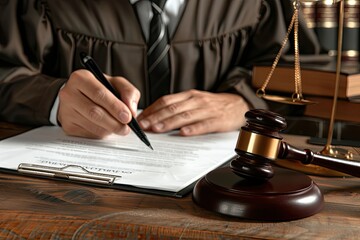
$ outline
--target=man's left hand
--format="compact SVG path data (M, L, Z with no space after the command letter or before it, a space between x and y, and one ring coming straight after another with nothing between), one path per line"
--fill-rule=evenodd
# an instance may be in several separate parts
M177 129L181 130L179 135L188 136L217 132L223 132L236 130L245 124L245 120L244 115L249 109L248 105L242 97L238 95L229 93L212 93L204 91L193 90L183 92L164 96L160 98L142 112L137 118L141 127L145 130L152 131L158 133L166 132Z

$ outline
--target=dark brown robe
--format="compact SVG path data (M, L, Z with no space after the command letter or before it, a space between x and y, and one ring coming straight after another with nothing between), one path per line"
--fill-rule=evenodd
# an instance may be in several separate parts
M78 55L82 50L88 53L96 60L103 71L110 75L120 75L132 82L141 92L142 96L138 108L144 108L149 105L149 91L146 56L147 46L134 9L127 0L26 0L0 0L0 120L36 125L49 124L49 114L60 87L65 83L71 72L82 67ZM264 103L256 97L249 84L251 66L258 61L272 61L279 49L292 14L292 1L288 0L188 0L183 14L170 44L171 78L171 92L178 92L190 89L196 89L217 92L231 92L241 94L254 108L265 108ZM301 25L300 34L302 46L301 51L305 54L319 53L319 47L314 34Z

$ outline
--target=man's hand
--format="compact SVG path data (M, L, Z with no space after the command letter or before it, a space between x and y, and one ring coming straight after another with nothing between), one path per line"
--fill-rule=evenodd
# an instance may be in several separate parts
M140 92L127 80L121 77L114 77L106 76L109 81L115 89L119 92L122 99L118 99L98 81L92 73L86 70L78 70L73 72L65 85L59 92L59 101L58 120L65 132L69 135L92 138L102 138L112 133L123 135L128 134L130 130L127 125L130 121L132 116L136 116L137 106L140 96Z
M139 123L144 130L150 130L158 133L170 131L176 129L180 129L180 134L184 136L198 135L215 132L224 132L239 129L245 122L244 113L250 109L247 104L241 96L235 94L225 93L213 93L195 90L188 91L165 96L159 99L141 113L138 117Z

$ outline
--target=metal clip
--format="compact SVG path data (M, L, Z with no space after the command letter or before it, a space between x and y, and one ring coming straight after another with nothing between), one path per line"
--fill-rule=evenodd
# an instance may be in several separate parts
M116 177L120 177L122 176L117 176L98 173L90 172L84 168L80 166L74 165L70 165L60 168L46 166L31 164L23 163L18 166L18 172L31 175L35 175L40 176L57 178L83 182L100 184L107 185L112 185Z

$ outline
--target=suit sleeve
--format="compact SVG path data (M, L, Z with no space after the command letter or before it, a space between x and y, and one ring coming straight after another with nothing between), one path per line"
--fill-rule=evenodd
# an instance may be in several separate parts
M52 57L50 53L52 49L53 41L53 32L50 21L46 18L46 7L39 1L32 0L26 1L14 0L4 2L0 9L0 120L30 125L45 125L50 124L49 119L50 112L58 92L59 88L63 85L66 80L52 77L46 73L51 71L45 67L45 63Z

